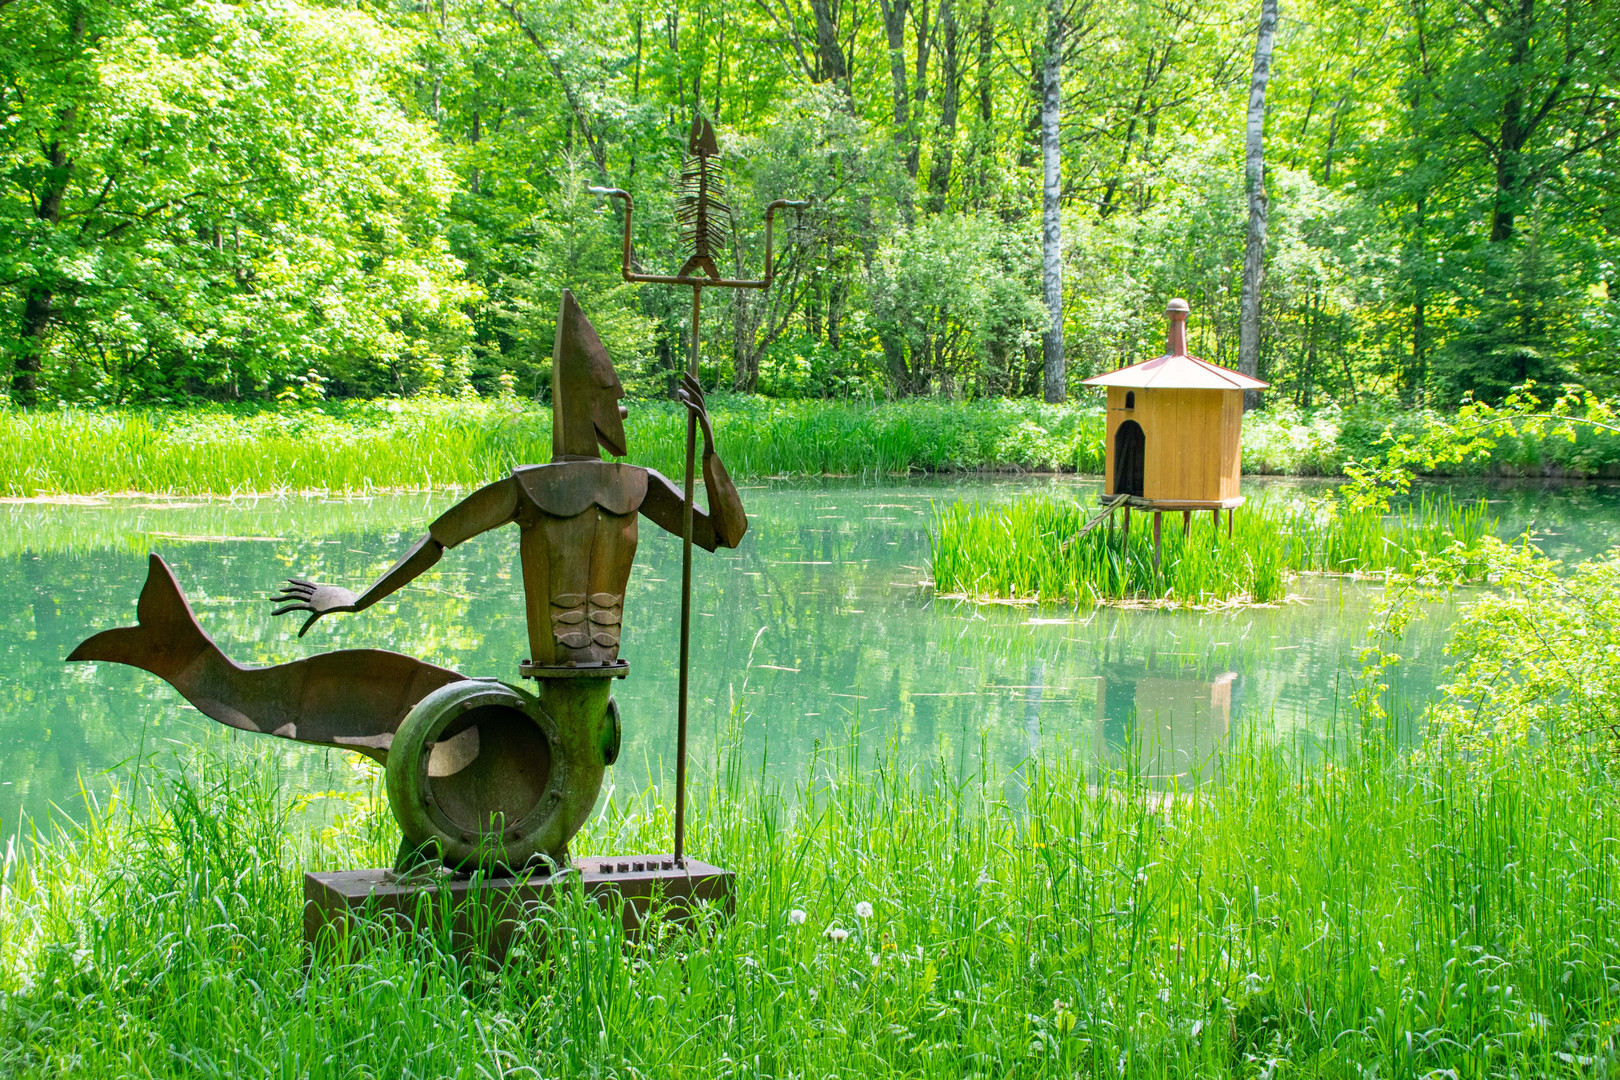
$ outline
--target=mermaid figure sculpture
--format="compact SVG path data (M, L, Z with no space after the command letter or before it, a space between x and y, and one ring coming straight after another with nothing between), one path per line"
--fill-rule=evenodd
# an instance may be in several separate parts
M447 548L507 523L518 525L530 651L519 672L539 685L539 695L492 679L472 678L395 652L345 649L267 668L243 668L227 658L201 629L167 565L154 553L138 606L138 625L98 633L74 649L68 660L106 660L138 666L166 680L203 713L233 728L364 753L385 765L389 803L404 833L396 871L438 861L457 869L511 870L538 863L565 866L568 842L586 820L620 744L620 718L608 687L629 668L618 656L625 591L637 544L639 514L679 536L684 496L656 470L603 461L599 450L625 456L623 390L599 337L569 291L564 291L552 358L553 458L549 464L525 466L474 492L434 521L421 539L375 583L359 594L335 585L292 578L276 598L276 614L308 613L299 636L325 615L364 610L434 566ZM703 430L702 470L710 511L693 508L693 541L708 550L737 547L748 527L739 495L714 449L713 433L699 384L684 376L676 393Z

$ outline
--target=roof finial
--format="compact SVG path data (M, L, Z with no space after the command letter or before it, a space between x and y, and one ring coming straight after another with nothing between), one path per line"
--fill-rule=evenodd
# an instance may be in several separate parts
M1177 298L1169 301L1166 311L1168 320L1167 347L1166 351L1169 356L1187 356L1186 335L1186 324L1190 310L1188 303L1183 299Z

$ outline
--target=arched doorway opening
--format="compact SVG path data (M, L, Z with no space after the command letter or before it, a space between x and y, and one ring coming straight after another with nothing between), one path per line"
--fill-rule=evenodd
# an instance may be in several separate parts
M1117 428L1114 444L1114 494L1121 495L1143 496L1145 446L1145 433L1135 420L1126 420Z

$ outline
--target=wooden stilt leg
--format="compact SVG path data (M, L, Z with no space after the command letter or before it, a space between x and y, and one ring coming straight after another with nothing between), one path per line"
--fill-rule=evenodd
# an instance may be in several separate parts
M1184 539L1188 537L1190 533L1190 524L1192 511L1188 510L1183 510L1183 535Z
M1228 538L1230 539L1232 535L1233 523L1233 519L1235 515L1235 508L1228 508L1227 519L1227 530Z
M1212 536L1217 540L1219 539L1220 525L1220 510L1218 507L1212 510L1212 523L1213 529Z
M1161 512L1155 511L1153 515L1153 544L1154 552L1153 557L1155 571L1160 568L1161 560Z
M1122 526L1122 550L1128 546L1128 539L1131 521L1131 510L1129 506L1124 507L1124 516Z

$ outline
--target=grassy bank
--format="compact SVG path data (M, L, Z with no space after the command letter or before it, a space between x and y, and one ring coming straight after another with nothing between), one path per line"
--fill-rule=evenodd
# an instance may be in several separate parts
M1236 599L1265 603L1284 598L1287 575L1304 571L1343 573L1409 570L1418 558L1461 544L1468 548L1495 529L1484 502L1457 503L1449 497L1424 497L1393 514L1334 512L1307 504L1252 500L1237 512L1228 536L1224 519L1218 535L1208 514L1196 514L1186 535L1180 513L1164 514L1160 563L1155 567L1151 514L1133 513L1129 536L1124 534L1122 514L1115 514L1117 532L1101 526L1079 535L1098 506L1051 498L1035 498L1004 505L952 504L939 513L931 530L932 572L937 592L979 599L1066 601L1083 604L1142 600L1197 604Z
M514 399L461 400L422 398L405 401L330 405L323 409L247 413L223 410L0 412L0 495L21 496L137 491L184 495L315 490L339 492L477 486L519 465L551 459L550 409ZM734 478L787 475L873 475L980 468L1095 471L1101 467L1101 414L1092 409L1002 401L973 404L920 400L878 406L724 397L710 403L720 449ZM632 460L678 476L684 467L685 414L667 403L635 403L626 424Z
M697 799L697 850L740 871L736 918L634 944L591 908L564 902L498 974L458 966L427 942L381 947L351 963L307 959L299 939L301 871L386 861L394 834L373 803L326 829L309 823L266 759L242 750L201 758L138 805L105 806L79 831L11 850L0 900L0 1072L17 1076L620 1076L1009 1077L1128 1076L1573 1076L1610 1059L1620 1008L1620 882L1611 848L1620 825L1620 796L1604 760L1562 764L1529 754L1467 765L1370 752L1325 767L1237 740L1220 763L1226 782L1169 800L1077 760L1048 761L1005 779L866 766L844 751L809 762L793 792L733 772ZM589 826L582 850L668 850L667 809L652 795L622 801Z
M518 399L417 398L403 401L326 402L320 408L260 411L209 406L155 410L0 411L0 497L139 491L183 495L469 487L501 475L514 465L550 460L550 410ZM925 400L872 404L717 396L711 403L722 452L734 476L874 475L973 469L1061 470L1094 473L1103 469L1103 416L1094 402L1052 407L1030 401L956 402ZM1360 407L1303 414L1283 408L1252 414L1245 423L1244 468L1249 472L1336 475L1346 458L1374 455L1385 424L1415 425L1421 416ZM1620 435L1583 430L1575 443L1556 438L1505 438L1490 457L1458 466L1466 473L1620 475ZM676 476L683 466L684 416L666 402L637 402L627 423L632 459Z

